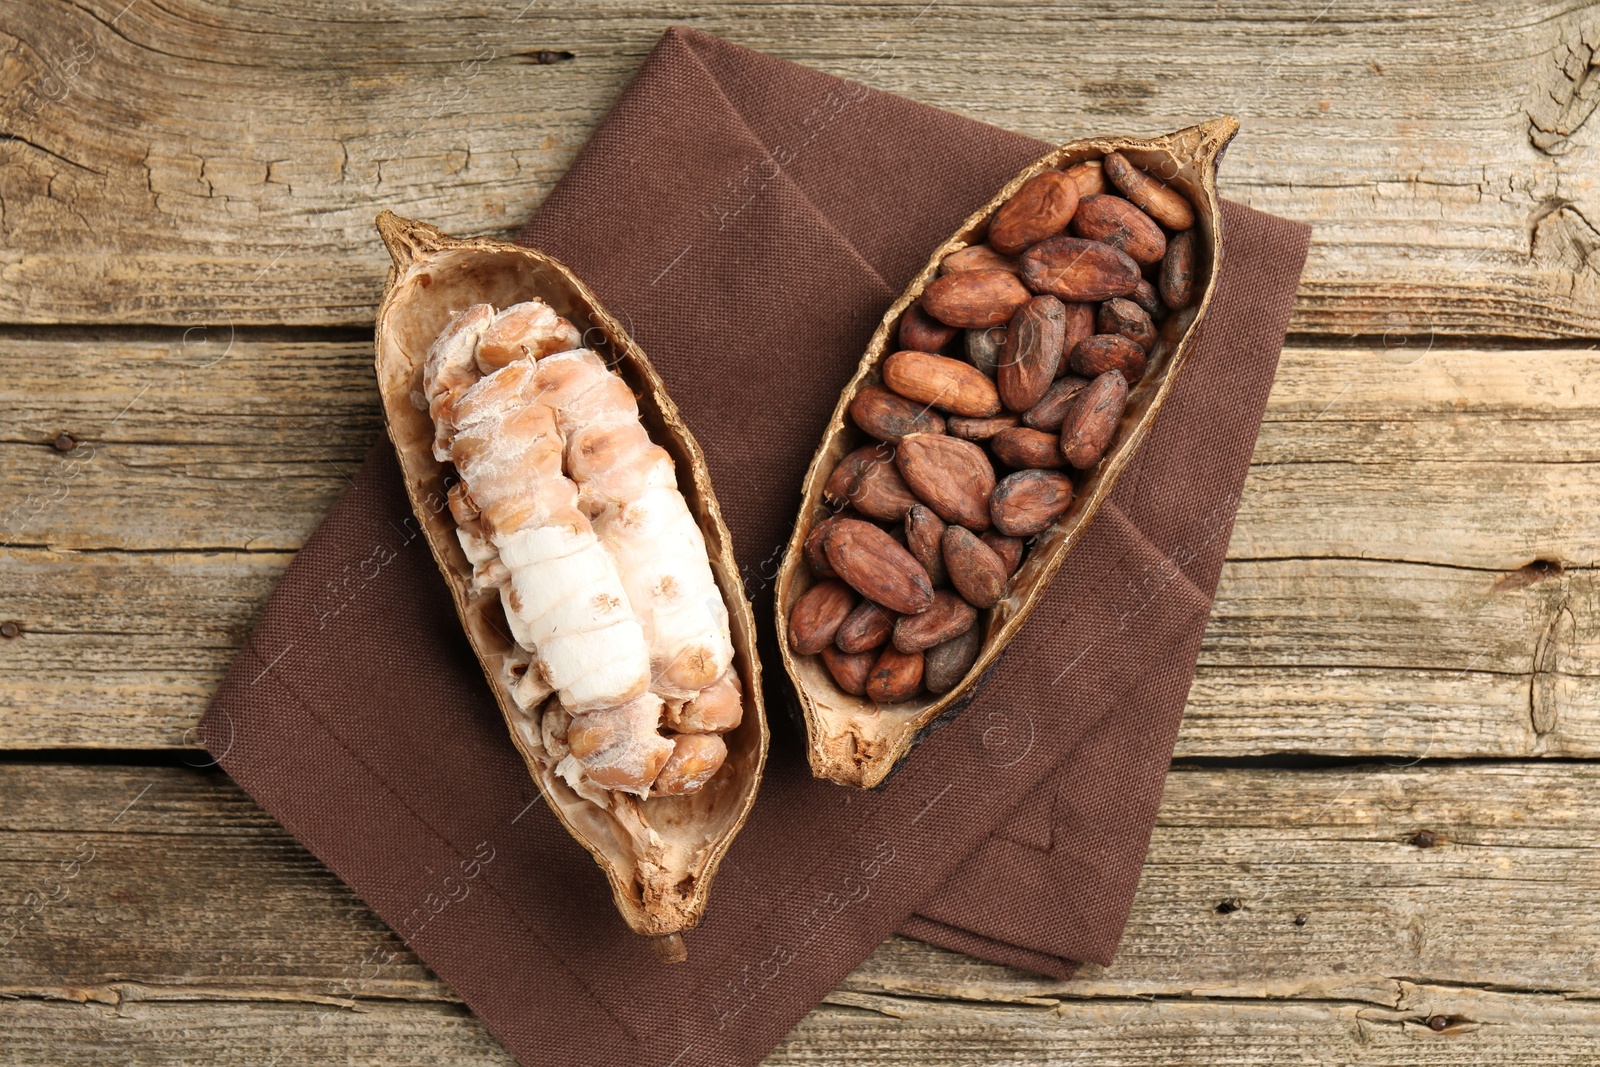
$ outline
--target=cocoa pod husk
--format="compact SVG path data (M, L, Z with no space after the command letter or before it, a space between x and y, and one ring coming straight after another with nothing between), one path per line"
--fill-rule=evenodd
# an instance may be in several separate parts
M1166 307L1175 310L1188 306L1192 298L1194 257L1195 251L1193 230L1183 230L1170 240L1160 271L1159 295Z
M946 435L914 434L902 439L896 451L896 462L903 479L918 499L945 521L980 531L989 526L989 497L995 486L995 473L987 455L979 445Z
M1022 415L1022 426L1057 434L1067 415L1074 397L1089 384L1089 379L1073 374L1068 374L1054 381L1040 401Z
M932 317L950 326L965 328L977 328L1003 325L1032 295L1015 273L997 269L978 269L948 273L935 279L924 292L920 304Z
M1145 349L1120 334L1096 334L1080 342L1072 351L1068 364L1073 374L1092 379L1111 370L1119 371L1131 382L1143 376L1147 360Z
M830 646L821 650L821 657L830 674L840 689L852 696L860 697L865 695L868 678L878 653L871 651L851 654Z
M1005 566L1008 577L1016 572L1021 563L1026 551L1026 543L1022 538L1003 535L992 529L983 533L979 538L1000 557Z
M1098 462L1113 438L1127 401L1128 387L1126 379L1120 372L1113 370L1099 376L1077 396L1061 432L1061 451L1068 463L1078 469L1091 468Z
M860 447L843 458L828 479L824 491L826 498L837 505L849 504L863 515L883 521L899 521L918 500L904 482L895 466L892 445L877 443Z
M998 413L1002 405L995 384L969 363L931 353L903 350L892 354L882 363L883 384L902 397L956 414L971 417L983 417Z
M869 600L863 600L855 606L840 625L834 637L834 645L841 651L848 653L858 653L869 652L882 646L890 637L895 621L900 616Z
M1129 298L1112 298L1100 304L1096 319L1097 331L1102 334L1119 334L1136 344L1148 355L1157 338L1156 328L1150 315L1137 303Z
M1141 265L1148 266L1160 262L1166 251L1167 239L1160 227L1151 218L1129 201L1117 196L1104 194L1085 198L1080 203L1071 223L1071 232L1080 237L1105 243L1122 250Z
M1099 242L1075 237L1060 236L1047 239L1033 246L1021 256L1022 276L1028 288L1037 293L1055 295L1066 302L1096 302L1115 296L1124 296L1134 291L1141 276L1139 264L1121 250Z
M834 641L838 629L855 605L856 595L846 583L837 579L828 579L814 585L796 601L790 616L789 635L790 646L797 652L808 655L815 654Z
M989 224L988 244L1002 255L1017 255L1037 242L1061 232L1073 217L1078 207L1080 192L1075 179L1062 171L1046 170L1027 180L994 214Z
M991 441L990 446L996 457L1004 464L1015 469L1052 469L1061 467L1066 463L1059 450L1059 438L1057 434L1025 427L1016 427L997 434Z
M1070 479L1065 473L1049 470L1022 470L1008 476L999 483L991 500L991 514L996 529L1009 536L1026 537L1043 531L1070 507L1073 497L1073 487Z
M946 567L953 586L969 604L981 609L993 607L1003 594L1005 583L1009 576L1004 563L997 553L970 530L952 525L944 532L943 547Z
M910 552L880 527L857 520L844 520L836 524L824 543L829 562L841 579L862 596L891 610L904 614L915 614L926 609L932 600L933 588L926 571Z
M892 639L893 647L902 652L920 652L954 638L972 628L977 619L977 609L960 596L947 590L938 590L930 607L919 615L902 617L895 622Z
M1138 169L1119 152L1110 152L1103 159L1103 170L1106 177L1126 198L1161 225L1175 231L1187 230L1195 224L1194 210L1186 198L1157 179Z
M977 369L991 379L996 376L1000 350L1004 343L1006 334L1002 326L965 330L964 350L967 359Z
M1079 190L1081 200L1089 196L1097 195L1107 192L1107 187L1103 172L1103 163L1098 159L1083 161L1066 169L1066 173L1073 178Z
M951 640L927 650L924 654L923 684L931 693L942 694L954 689L966 676L981 651L984 639L982 628L975 626L963 634Z
M865 688L866 696L879 704L895 704L911 699L921 688L924 665L924 658L921 652L902 653L891 644L884 648L873 664Z
M1055 377L1061 362L1066 335L1066 306L1057 297L1044 295L1035 297L1017 311L1007 326L1004 343L999 354L996 382L1002 404L1011 411L1022 413L1038 401Z
M881 386L869 385L862 388L849 407L850 415L857 426L870 436L879 440L893 443L912 433L943 434L946 430L946 420L926 405L905 398Z
M905 531L908 548L923 566L935 587L947 584L948 578L942 555L942 536L948 524L926 505L919 504L910 509L905 520Z
M1015 257L1002 255L987 244L975 244L951 253L942 260L939 269L940 274L962 271L979 270L1002 270L1015 274L1020 273L1020 265Z
M947 431L951 436L970 441L981 441L990 439L1000 432L1020 424L1021 417L1011 412L1005 412L984 418L972 418L953 416L947 420Z
M907 308L902 316L897 333L899 346L904 349L932 352L940 352L955 339L959 329L945 324L934 318L919 306L914 304Z

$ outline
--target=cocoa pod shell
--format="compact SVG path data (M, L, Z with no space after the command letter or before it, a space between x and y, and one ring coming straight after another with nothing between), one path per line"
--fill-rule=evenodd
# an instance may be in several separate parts
M883 521L900 521L917 500L895 467L893 446L879 443L861 447L845 456L828 479L824 492L827 499L837 505L849 504L863 515Z
M908 548L923 566L935 587L947 584L948 576L944 566L942 551L942 536L948 524L926 505L918 504L908 512L905 522L905 530Z
M840 689L852 696L861 697L865 695L868 678L878 655L874 650L852 654L830 646L821 650L821 657L830 674Z
M1096 322L1098 332L1102 334L1119 334L1140 347L1147 355L1153 347L1157 337L1156 329L1151 317L1140 305L1130 298L1112 298L1099 305Z
M953 327L976 328L1003 325L1032 295L1015 273L991 268L953 272L939 277L928 285L921 298L921 306L935 319Z
M930 352L940 352L954 340L959 330L943 323L929 315L919 306L913 305L908 307L902 317L897 334L900 348Z
M1068 364L1073 374L1092 379L1109 371L1120 371L1131 382L1143 376L1147 361L1145 350L1121 334L1096 334L1080 342L1072 351Z
M951 253L941 261L939 273L944 274L959 271L982 270L1002 270L1015 274L1020 273L1020 265L1015 257L1003 255L987 244L975 244Z
M935 354L903 350L892 354L884 362L882 372L884 384L896 394L919 403L930 405L957 415L980 417L996 414L1002 408L996 385L970 364Z
M1056 380L1037 403L1022 415L1022 426L1057 434L1065 420L1073 399L1081 390L1089 384L1089 380L1080 376L1069 374Z
M982 628L975 626L963 634L949 641L924 651L923 685L932 693L941 694L951 691L964 679L978 657L983 645L984 639Z
M1011 412L1006 412L984 418L972 418L953 416L947 421L947 431L951 436L970 441L982 441L990 439L1003 430L1019 425L1021 417Z
M1098 463L1115 434L1127 401L1129 384L1120 372L1113 370L1099 376L1077 396L1061 432L1061 451L1068 463L1078 469L1086 469Z
M883 387L870 385L863 388L850 405L850 414L857 426L870 436L879 440L893 443L912 433L942 434L946 431L946 420L926 405L905 398Z
M991 608L999 601L1009 574L999 555L971 531L959 526L951 526L944 532L943 547L946 566L952 585L968 603L977 608Z
M1071 506L1074 491L1070 478L1063 473L1049 470L1023 470L1009 475L998 484L991 500L991 515L996 529L1009 536L1026 537L1043 531Z
M1002 464L1017 469L1052 469L1062 467L1065 463L1059 448L1059 438L1057 434L1025 427L1016 427L1002 432L994 437L989 445Z
M995 474L987 454L976 444L946 435L914 434L902 439L896 451L896 461L903 479L920 501L925 504L941 519L979 531L989 526L989 496L995 485Z
M794 651L807 655L816 654L834 641L837 631L855 605L856 595L844 582L837 579L828 579L815 585L799 598L791 612L789 628L789 642Z
M1026 543L1022 538L1003 535L991 529L981 535L980 539L996 553L1005 565L1007 576L1014 574L1020 565L1026 551Z
M924 665L924 658L921 652L902 653L891 644L884 648L873 664L866 685L866 696L878 704L897 704L912 699L921 688Z
M870 652L882 646L891 636L897 615L885 608L869 600L863 600L855 606L840 625L834 637L834 646L843 652L852 653Z
M1120 152L1110 152L1103 159L1104 176L1130 201L1161 225L1175 231L1190 229L1196 221L1193 209L1186 198L1157 179L1138 169Z
M1160 227L1151 218L1129 201L1117 196L1103 194L1085 198L1081 201L1071 224L1071 232L1077 236L1106 243L1123 251L1140 264L1146 266L1160 262L1166 251L1167 239Z
M1168 308L1175 310L1188 306L1192 298L1194 259L1194 234L1192 230L1185 230L1172 237L1161 266L1159 292L1161 300Z
M1017 255L1035 243L1062 231L1073 217L1079 203L1079 188L1072 177L1061 171L1046 170L1029 179L995 213L989 225L988 244L1002 255Z
M895 622L892 639L893 647L902 652L920 652L954 638L971 629L977 620L977 609L960 596L947 590L940 590L935 593L933 602L927 610L915 616L903 616Z
M858 520L844 520L837 524L826 540L825 549L830 563L841 579L862 596L893 611L905 614L915 614L926 609L932 600L933 588L926 571L910 552L879 527Z
M1056 296L1036 296L1017 311L1007 326L1004 343L999 354L996 382L1002 404L1011 411L1022 412L1038 401L1054 378L1061 362L1066 335L1067 308Z
M1141 277L1139 264L1121 250L1100 242L1064 235L1043 240L1021 256L1022 276L1028 288L1037 293L1055 295L1066 302L1096 302L1114 296L1125 296L1133 291Z

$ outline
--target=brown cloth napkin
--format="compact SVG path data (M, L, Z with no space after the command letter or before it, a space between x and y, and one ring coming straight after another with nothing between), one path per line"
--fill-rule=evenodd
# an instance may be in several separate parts
M707 921L688 937L690 962L667 967L615 915L600 871L543 806L490 699L426 547L416 536L388 444L383 442L287 572L202 723L207 745L229 773L395 928L522 1061L532 1064L752 1065L884 938L897 930L978 955L1066 977L1077 960L1109 961L1126 917L1308 241L1308 228L1228 204L1219 291L1188 368L1130 469L975 703L916 752L881 792L863 793L810 778L777 661L766 665L775 743L758 804L718 876ZM770 581L797 507L799 482L827 415L880 314L943 236L1046 145L678 28L668 32L523 235L589 280L649 352L706 451L759 619L771 620Z

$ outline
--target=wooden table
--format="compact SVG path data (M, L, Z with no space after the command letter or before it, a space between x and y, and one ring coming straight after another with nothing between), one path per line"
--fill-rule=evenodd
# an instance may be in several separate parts
M626 4L511 0L425 12L393 0L227 6L187 0L11 0L0 22L0 407L0 621L0 798L0 1063L508 1063L507 1055L397 937L198 752L192 727L279 574L380 433L368 337L385 261L370 222L381 206L461 232L508 232L539 203L666 25L677 22L1049 140L1097 132L1159 132L1229 110L1245 124L1224 165L1226 195L1318 227L1133 915L1116 964L1060 984L899 939L886 943L792 1033L771 1063L1442 1064L1597 1062L1600 1047L1600 629L1600 356L1600 8L1555 0L1407 7L1377 0L1331 0L1288 11L1260 0L1060 5L858 0L828 6L725 3L653 11Z

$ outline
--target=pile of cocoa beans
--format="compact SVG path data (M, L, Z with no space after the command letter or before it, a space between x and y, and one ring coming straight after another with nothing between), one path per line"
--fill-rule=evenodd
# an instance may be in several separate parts
M841 690L885 705L948 691L960 683L982 650L984 613L998 603L1036 536L1069 509L1078 482L1099 463L1117 433L1131 384L1143 376L1162 318L1193 300L1195 211L1185 197L1114 152L1063 170L1047 170L1026 181L989 220L986 242L953 252L898 326L898 348L881 365L881 384L864 385L848 408L852 422L873 441L845 455L827 480L823 496L836 510L817 523L804 542L805 559L817 581L795 603L789 619L789 645L799 655L820 655Z

